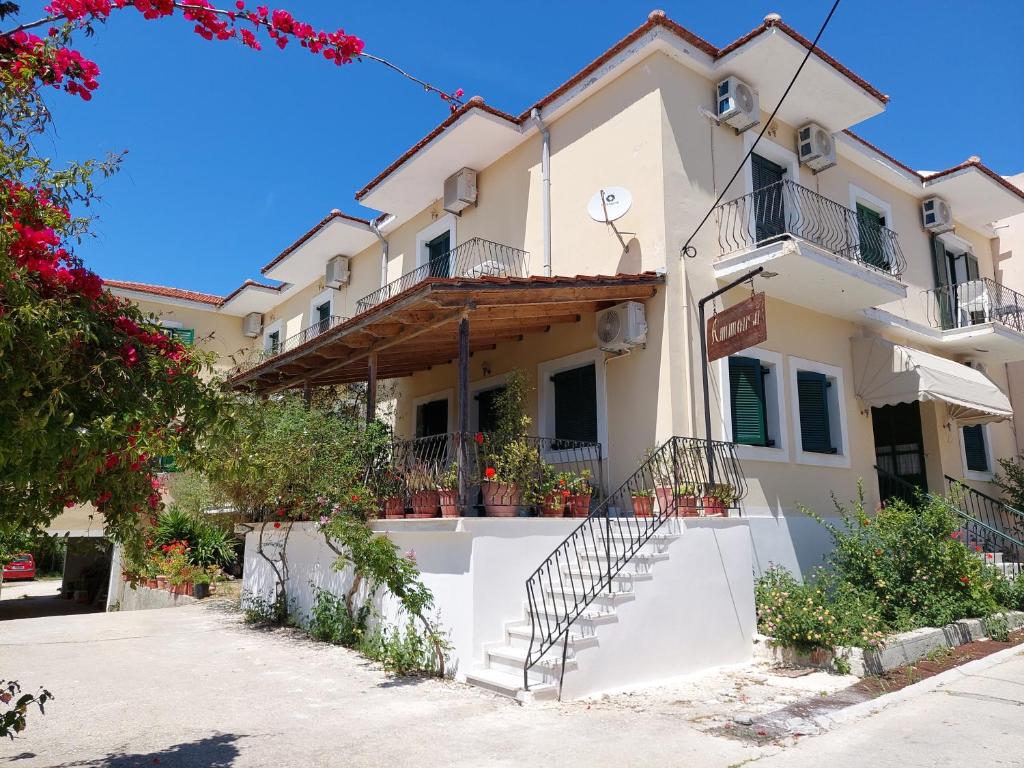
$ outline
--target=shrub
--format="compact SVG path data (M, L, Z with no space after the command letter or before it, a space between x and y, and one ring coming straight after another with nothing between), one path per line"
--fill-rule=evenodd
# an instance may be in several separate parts
M160 515L152 535L152 539L156 545L164 545L176 541L188 542L189 550L188 555L190 564L204 568L211 565L226 567L232 565L237 558L234 535L221 526L175 506Z
M307 629L310 635L317 640L350 647L356 647L363 641L370 612L369 606L364 604L351 615L348 610L344 601L326 590L316 589L313 607Z

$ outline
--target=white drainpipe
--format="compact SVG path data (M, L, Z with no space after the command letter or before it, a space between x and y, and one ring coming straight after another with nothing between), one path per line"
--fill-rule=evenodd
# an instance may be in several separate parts
M531 117L536 123L542 139L541 167L542 171L542 200L543 222L543 268L545 276L552 276L551 247L551 203L550 188L551 184L550 167L550 131L542 120L539 108L532 108Z
M380 284L382 287L387 284L388 272L389 246L388 240L381 233L377 220L371 220L369 224L371 230L381 243L382 248L381 255L381 280ZM390 223L393 217L389 215L379 220L384 224Z

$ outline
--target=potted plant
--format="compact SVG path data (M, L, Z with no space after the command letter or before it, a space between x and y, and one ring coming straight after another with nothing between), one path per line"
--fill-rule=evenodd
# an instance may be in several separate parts
M432 518L437 516L440 500L439 492L435 481L434 474L426 463L417 461L406 471L406 479L410 494L410 506L413 510L407 516L411 518Z
M442 518L456 518L461 516L458 505L459 487L459 474L458 463L453 461L446 472L442 475L439 485L439 501Z
M736 498L736 490L729 484L716 484L708 487L702 499L703 512L705 516L725 516L729 507L733 504Z
M589 469L584 469L578 473L567 473L568 479L568 489L570 493L568 500L568 504L571 516L577 518L584 518L589 516L593 490L591 479L591 473Z
M374 488L379 505L381 516L386 519L399 519L405 517L405 508L402 483L398 474L390 468L381 472L374 484Z
M208 597L210 593L211 575L207 572L202 570L195 573L192 578L192 596L197 599L202 599Z
M675 487L675 491L676 495L677 515L687 517L698 515L697 506L696 489L694 485L690 483L683 483Z
M649 489L635 489L630 492L633 510L635 517L650 517L653 515L655 492Z
M536 499L538 472L541 464L539 452L526 435L531 421L525 410L527 387L525 375L520 371L513 371L507 378L503 390L495 398L495 430L488 438L481 456L483 463L481 486L484 509L487 516L513 517L518 515L525 501L531 502Z
M542 517L560 518L565 516L568 500L571 494L569 487L571 479L571 473L556 473L551 465L543 464L538 493L538 509Z

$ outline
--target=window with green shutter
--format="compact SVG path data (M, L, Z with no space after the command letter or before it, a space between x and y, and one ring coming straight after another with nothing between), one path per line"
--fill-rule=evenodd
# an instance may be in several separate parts
M984 429L982 425L974 425L962 427L966 466L967 470L986 473L990 471L986 446Z
M768 373L768 369L762 366L759 359L740 356L729 357L730 400L731 408L732 434L734 443L759 446L770 446L775 444L768 434L766 393L765 395L765 377Z
M598 434L596 383L596 366L593 363L557 373L550 377L554 387L554 412L555 418L554 437L558 440L597 442Z
M885 221L884 216L876 211L857 202L856 210L861 260L867 264L880 269L888 270L890 266L886 257L886 250L884 237L885 229Z
M179 341L186 345L190 345L194 344L195 333L194 329L176 328L167 328L167 332L170 337Z
M825 453L837 453L836 447L832 444L828 392L830 383L824 374L810 371L797 371L797 384L802 448L804 452Z

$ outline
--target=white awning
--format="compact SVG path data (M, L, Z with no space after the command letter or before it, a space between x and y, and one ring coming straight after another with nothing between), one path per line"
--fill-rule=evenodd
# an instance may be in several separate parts
M872 407L929 400L942 401L948 405L950 418L966 425L1000 421L1012 418L1012 407L1006 395L982 372L952 360L908 347L897 345L879 338L852 338L855 394Z

